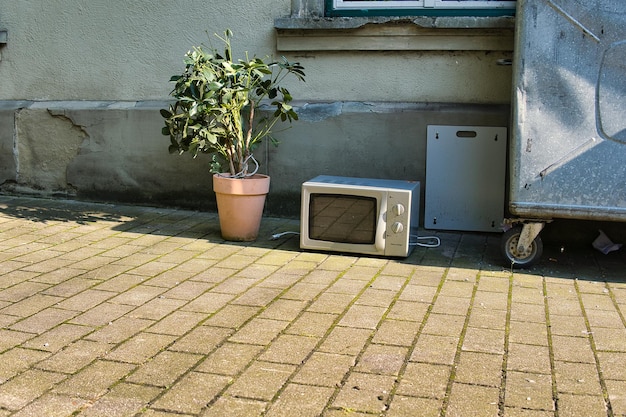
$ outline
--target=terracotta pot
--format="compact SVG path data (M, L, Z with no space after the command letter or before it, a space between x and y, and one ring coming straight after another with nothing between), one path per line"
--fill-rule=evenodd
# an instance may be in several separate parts
M213 179L213 188L216 195L221 232L222 237L226 240L235 241L254 241L258 235L266 196L269 191L270 176L259 174L244 179L238 178L230 178L229 174L214 174Z

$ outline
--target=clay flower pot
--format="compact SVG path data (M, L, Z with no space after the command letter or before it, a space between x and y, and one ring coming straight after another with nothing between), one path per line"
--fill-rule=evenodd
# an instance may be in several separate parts
M231 178L229 174L213 174L213 188L216 195L221 234L225 240L236 241L254 241L258 236L266 196L269 191L270 177L266 175L258 174L245 178Z

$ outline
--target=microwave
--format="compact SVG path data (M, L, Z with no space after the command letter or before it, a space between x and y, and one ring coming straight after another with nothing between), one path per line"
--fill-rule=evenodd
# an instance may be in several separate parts
M406 257L412 252L417 234L419 218L420 192L420 182L411 181L345 177L321 175L303 183L301 193L300 249L354 253L392 257Z

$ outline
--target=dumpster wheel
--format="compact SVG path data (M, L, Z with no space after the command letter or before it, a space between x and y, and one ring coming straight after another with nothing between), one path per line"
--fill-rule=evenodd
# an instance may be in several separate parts
M535 263L541 258L543 250L543 244L541 238L537 235L532 242L527 248L520 250L518 243L522 232L522 226L515 226L504 233L501 240L501 251L503 256L510 264L514 268L524 268L529 267Z

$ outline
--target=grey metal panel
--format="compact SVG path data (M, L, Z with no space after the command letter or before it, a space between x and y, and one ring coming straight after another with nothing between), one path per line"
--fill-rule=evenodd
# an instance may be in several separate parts
M503 219L504 208L507 131L506 127L444 126L428 125L427 131L426 179L425 184L425 212L424 227L432 229L500 232Z
M513 78L514 88L510 159L510 209L513 214L528 217L549 218L553 217L626 221L626 2L611 0L518 0L516 43Z

